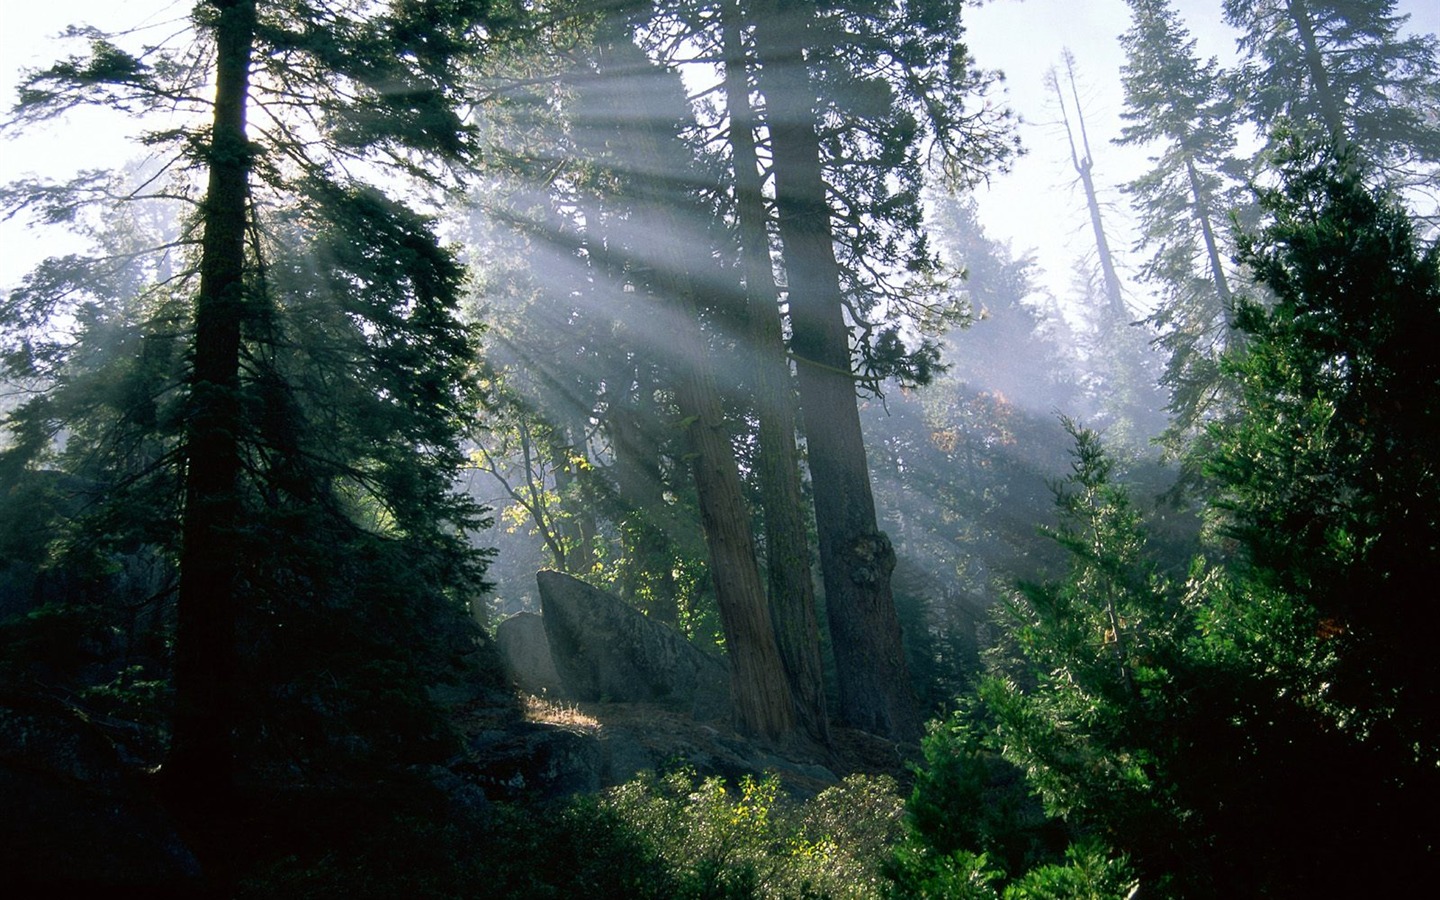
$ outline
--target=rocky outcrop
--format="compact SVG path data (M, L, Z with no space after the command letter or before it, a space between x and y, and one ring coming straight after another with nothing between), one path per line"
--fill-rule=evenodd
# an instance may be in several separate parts
M0 696L0 810L0 870L8 887L24 891L44 887L58 897L68 889L84 896L186 896L199 887L200 866L168 814L123 764L117 747L79 713L47 697Z
M515 686L532 695L554 699L569 699L553 661L543 619L535 613L520 612L500 622L496 629L495 640L507 677Z
M480 787L491 800L531 802L551 800L623 785L644 771L667 772L683 767L703 778L718 776L736 785L745 776L777 775L785 792L797 798L808 798L839 781L833 769L805 754L762 747L721 723L696 722L686 711L669 710L651 703L529 703L524 721L517 721L497 709L477 710L475 716L458 721L468 750L464 760L451 764L456 776ZM837 728L837 735L844 737L849 732Z
M687 711L698 720L722 719L729 714L729 681L727 665L702 651L674 630L639 613L613 597L559 571L543 571L537 574L545 630L553 662L568 697L580 701L641 702L660 704Z
M467 737L467 760L452 767L456 773L480 786L488 797L500 800L545 800L597 791L605 785L601 779L603 760L601 749L593 734L537 723L509 723L502 729L485 729Z

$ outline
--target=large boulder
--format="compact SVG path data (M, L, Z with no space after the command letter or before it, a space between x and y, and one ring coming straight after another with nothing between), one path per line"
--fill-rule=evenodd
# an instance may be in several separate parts
M496 628L496 642L507 677L519 688L533 695L555 699L569 699L553 661L543 619L539 614L521 612L505 619Z
M554 665L569 697L581 701L639 702L660 703L688 711L697 719L718 719L729 715L729 681L727 664L695 647L680 633L645 616L611 596L561 572L541 571L537 576L545 629Z

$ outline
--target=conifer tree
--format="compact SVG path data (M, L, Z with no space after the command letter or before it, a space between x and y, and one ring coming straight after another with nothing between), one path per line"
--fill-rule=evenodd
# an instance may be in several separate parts
M721 42L724 60L725 105L730 121L728 136L734 184L735 229L745 292L746 351L754 369L754 403L757 421L758 479L764 527L769 597L780 650L783 655L801 727L818 743L828 744L830 737L807 514L803 499L797 444L797 409L770 251L769 217L765 207L764 179L757 149L756 118L752 104L750 67L743 41L743 3L738 1L724 9Z
M442 187L450 164L470 153L469 131L458 113L459 64L486 38L497 9L489 2L379 4L363 16L344 15L332 4L280 0L215 0L195 8L193 46L128 51L107 36L82 29L90 52L28 75L16 115L23 124L90 103L164 114L175 127L145 135L147 144L171 149L181 176L170 190L192 205L193 265L170 286L189 293L190 309L179 323L186 353L170 420L156 424L168 445L164 465L183 476L183 491L164 515L176 530L166 541L178 571L174 660L175 708L166 774L185 796L221 810L232 785L239 748L276 729L254 723L268 705L254 695L286 678L304 707L385 719L357 695L318 701L326 668L344 662L378 698L376 678L419 692L437 669L419 660L437 648L393 645L434 625L453 634L482 567L461 532L480 523L477 509L451 494L461 424L474 397L465 384L471 340L456 316L464 270L431 232L431 222L352 174L383 167ZM9 310L37 323L59 313L67 294L34 280ZM361 640L347 647L324 641L336 608L355 613L339 631ZM308 747L320 754L344 744L314 721ZM43 401L25 409L16 427L45 418ZM303 638L292 648L277 630L289 626Z
M1407 213L1388 192L1368 184L1354 156L1310 150L1296 144L1282 158L1283 185L1260 196L1272 224L1241 243L1241 258L1274 294L1271 304L1246 303L1239 323L1250 336L1246 354L1233 362L1243 404L1242 416L1211 429L1216 446L1206 461L1221 490L1217 504L1225 533L1239 540L1258 576L1306 604L1337 668L1327 673L1322 703L1350 731L1433 774L1440 740L1440 672L1427 639L1437 620L1428 587L1440 576L1440 476L1431 450L1440 434L1440 367L1430 349L1440 336L1440 247L1422 247Z
M1396 0L1225 0L1225 19L1240 31L1244 64L1240 73L1250 120L1267 134L1281 123L1308 139L1324 138L1343 150L1353 144L1359 156L1398 187L1423 186L1433 179L1440 155L1440 47L1434 35L1404 35L1407 17L1396 13Z
M1203 62L1195 56L1195 43L1168 0L1131 0L1133 25L1121 40L1128 57L1121 75L1126 97L1125 126L1117 143L1143 146L1151 151L1152 169L1126 186L1141 223L1141 244L1152 252L1140 274L1161 292L1160 304L1148 320L1159 332L1158 343L1170 355L1162 379L1169 389L1174 432L1183 435L1212 414L1222 392L1217 359L1230 343L1233 325L1230 211L1239 205L1240 162L1234 155L1237 112L1224 74L1214 58Z
M1057 493L1061 526L1052 533L1071 556L1068 575L1059 582L1024 586L1005 612L1012 630L973 706L932 737L932 770L920 783L925 843L973 870L977 852L1029 866L1023 825L958 807L955 801L1004 786L1004 775L976 784L997 755L1018 768L1077 848L1101 849L1100 859L1126 857L1144 892L1173 898L1403 893L1436 870L1436 831L1422 800L1437 792L1435 691L1440 682L1428 639L1436 624L1427 586L1434 583L1440 501L1434 463L1436 362L1426 349L1440 324L1440 252L1419 246L1409 214L1348 158L1294 144L1280 160L1280 187L1260 194L1265 227L1241 240L1241 257L1272 297L1241 302L1237 323L1249 340L1225 359L1238 386L1236 415L1211 425L1209 442L1194 449L1221 488L1210 509L1221 544L1186 570L1163 567L1118 471L1092 433L1077 430L1074 469ZM947 858L919 855L915 870L944 874ZM1335 858L1384 860L1373 866L1325 866Z
M905 349L897 323L883 324L887 301L905 295L887 274L901 271L912 288L936 272L935 260L920 229L921 154L927 139L958 180L1006 155L1003 127L984 113L968 114L965 102L987 82L956 38L960 11L954 3L807 3L761 0L750 4L760 92L764 95L774 181L776 219L787 281L791 339L819 528L820 561L839 684L841 718L859 727L897 737L917 736L919 722L903 655L890 582L895 550L878 526L856 401L856 382L896 374L912 382L929 380L938 353L932 340ZM910 309L918 321L927 319L923 309ZM859 121L864 128L844 128L841 123Z

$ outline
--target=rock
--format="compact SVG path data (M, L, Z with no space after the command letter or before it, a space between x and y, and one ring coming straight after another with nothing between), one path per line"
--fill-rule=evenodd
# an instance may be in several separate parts
M688 710L697 720L718 719L729 715L729 680L727 664L697 648L676 631L645 616L607 594L563 573L542 570L537 576L542 605L544 627L555 668L569 698L582 701L639 702L658 703Z
M451 813L459 821L474 822L487 820L492 812L492 806L482 786L476 783L473 778L466 778L458 772L439 764L414 768L413 773L427 782L445 797Z
M553 661L542 616L522 611L500 622L496 630L496 642L508 679L521 689L533 695L556 699L569 699Z
M505 800L543 800L583 793L596 793L602 786L600 774L603 761L599 745L592 735L536 724L522 723L501 731L485 732L471 736L467 742L470 760L453 767L458 773L480 785L488 796Z
M81 715L48 698L8 696L0 700L0 810L0 868L8 885L53 889L57 897L65 889L91 896L184 896L199 889L201 868L168 814L123 765L116 747Z

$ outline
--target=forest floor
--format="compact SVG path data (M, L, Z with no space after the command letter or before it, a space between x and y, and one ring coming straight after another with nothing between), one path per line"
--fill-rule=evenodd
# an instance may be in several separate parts
M733 785L745 776L777 775L785 792L798 799L811 797L850 774L891 775L905 791L912 777L908 764L919 758L919 747L899 744L851 729L834 726L829 748L798 739L779 745L739 734L722 721L697 721L686 712L651 703L559 701L520 693L515 706L475 705L463 711L457 723L472 752L492 767L488 781L517 784L517 793L535 790L548 797L599 790L620 784L647 770L662 773L688 767L701 777L721 776Z

